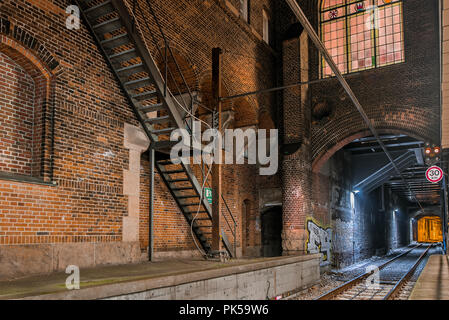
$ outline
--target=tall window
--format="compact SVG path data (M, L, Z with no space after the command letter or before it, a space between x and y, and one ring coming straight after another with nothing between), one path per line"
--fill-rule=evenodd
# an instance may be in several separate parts
M245 21L249 23L249 1L251 0L240 0L240 14L241 18L245 20Z
M269 26L269 19L268 14L264 8L263 10L263 39L268 45L269 43L269 31L270 33Z
M342 73L348 73L404 62L403 15L402 0L321 0L320 20L321 24L321 38ZM332 76L333 72L322 56L321 61L322 77Z

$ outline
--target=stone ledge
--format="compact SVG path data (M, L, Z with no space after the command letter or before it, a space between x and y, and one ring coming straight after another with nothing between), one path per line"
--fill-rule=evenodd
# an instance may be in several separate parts
M163 276L156 278L125 282L111 284L77 290L27 297L22 299L43 300L83 300L102 299L135 293L176 286L206 280L256 271L266 269L307 261L316 260L319 267L320 254L313 254L311 255L304 255L298 256L282 257L271 260L243 265L225 267L218 269L206 270L168 276Z

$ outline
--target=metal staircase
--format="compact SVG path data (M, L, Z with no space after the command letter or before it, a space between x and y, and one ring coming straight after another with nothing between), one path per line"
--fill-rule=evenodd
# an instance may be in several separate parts
M171 92L155 61L151 55L144 40L138 32L136 26L137 22L122 0L76 0L82 16L127 98L136 116L155 150L167 153L170 145L169 137L172 131L179 128L189 129L186 117L181 116L181 112L186 110L187 106L183 106ZM211 254L212 224L212 211L210 205L205 197L200 197L202 190L201 186L194 174L192 168L187 164L173 164L168 157L156 161L155 166L157 170L187 221L191 227L202 248L207 254ZM222 237L224 246L230 255L234 256L235 250L228 240L226 234L222 231ZM167 79L167 59L165 59L165 79ZM236 235L234 223L234 245ZM134 5L138 5L139 1L135 1ZM167 56L167 47L164 52ZM198 205L200 209L197 215Z

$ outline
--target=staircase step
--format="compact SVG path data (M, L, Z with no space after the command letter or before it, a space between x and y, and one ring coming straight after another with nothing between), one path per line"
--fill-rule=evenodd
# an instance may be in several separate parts
M197 206L201 204L199 203L192 203L188 204L182 204L180 205L184 207L193 206Z
M171 188L172 191L176 191L189 190L194 190L194 188L192 187L179 187L175 188Z
M212 225L208 225L202 226L195 225L191 228L196 229L198 229L196 230L203 228L212 228ZM208 234L208 232L203 232L202 230L202 234Z
M114 8L110 0L109 0L94 6L86 10L85 9L85 13L90 20L95 20L106 15L111 13L114 12Z
M170 165L174 165L171 161L170 159L165 159L167 160L162 160L158 161L158 164L164 166Z
M146 100L148 99L157 97L157 91L155 90L150 90L152 91L148 91L133 95L132 94L132 98L133 98L140 101Z
M151 118L145 120L146 123L152 124L161 123L165 123L169 121L170 121L170 116L163 116L159 117Z
M124 45L128 45L130 42L130 40L127 33L124 33L117 36L101 41L101 45L102 45L104 49L108 50L112 50L115 48L117 48Z
M180 170L176 170L164 171L161 173L167 174L184 173L185 173L185 171L181 169ZM194 189L190 187L185 187L187 188L183 188L171 189L174 190L183 190Z
M169 183L182 182L191 181L187 178L182 178L184 179L173 179L165 180Z
M117 30L123 27L123 25L120 19L121 18L114 18L112 19L111 19L93 26L94 31L99 35L103 35Z
M157 111L162 110L164 109L164 105L161 103L157 103L159 104L153 104L145 106L140 107L139 110L144 113L154 112Z
M91 3L97 1L95 0L84 0L83 3L83 4L87 6ZM85 10L87 10L86 8Z
M137 63L139 64L136 64L118 69L117 68L117 73L122 77L124 77L129 78L131 75L145 71L145 70L142 63Z
M176 196L176 198L181 199L197 198L199 198L199 196L197 195L184 195L180 196Z
M177 128L171 127L167 128L161 129L151 131L151 133L156 135L160 134L164 134L169 133L176 129Z
M126 50L119 53L114 54L110 56L109 55L110 60L114 63L120 63L128 61L137 57L137 53L135 48L131 48L133 49Z
M152 84L154 84L153 83L149 77L145 77L140 79L129 81L123 84L127 87L127 89L131 90L140 88L148 86Z
M207 211L203 211L199 210L201 211L196 212L198 211L185 211L184 213L188 214L207 213ZM210 218L197 218L194 220L210 220Z

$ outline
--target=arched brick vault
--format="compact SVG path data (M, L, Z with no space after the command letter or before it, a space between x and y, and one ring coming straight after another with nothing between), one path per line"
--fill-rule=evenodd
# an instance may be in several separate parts
M315 173L319 173L323 165L338 151L348 144L355 140L372 135L371 131L366 129L358 132L349 132L344 136L342 133L340 140L333 144L328 143L328 148L324 150L313 159L312 166L312 171ZM416 133L406 129L400 128L397 125L395 129L387 128L376 128L379 134L404 134L414 138L421 141L427 141L427 137Z

